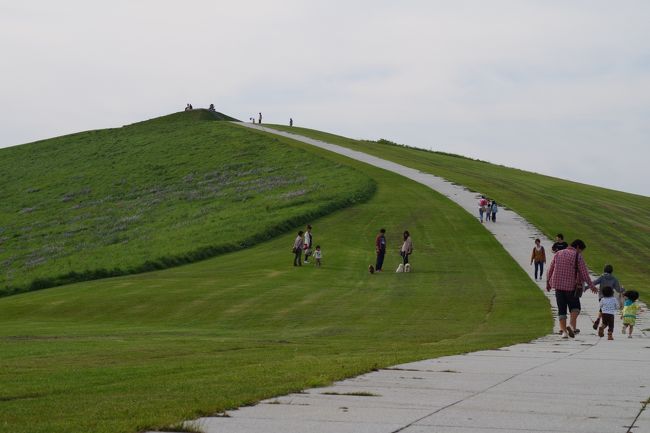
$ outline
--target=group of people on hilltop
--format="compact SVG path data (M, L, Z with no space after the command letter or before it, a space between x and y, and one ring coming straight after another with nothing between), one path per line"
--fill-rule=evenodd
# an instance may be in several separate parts
M479 214L480 222L483 223L485 216L485 220L488 221L496 222L496 217L498 210L498 205L496 201L489 199L482 195L479 201Z
M638 301L639 295L637 291L624 289L613 275L613 266L609 264L605 265L602 276L592 281L589 274L587 266L581 253L586 249L586 244L580 239L574 240L570 245L565 241L563 236L560 232L556 237L551 249L554 255L547 274L546 291L554 290L558 312L560 331L562 338L574 338L580 331L577 327L577 319L581 311L580 299L586 286L594 293L598 293L599 303L600 308L596 319L593 324L593 329L598 331L599 337L603 337L607 328L608 340L613 340L614 322L615 315L620 312L623 323L622 334L628 333L628 338L631 338L637 315L640 311ZM536 239L531 255L531 264L535 265L534 276L536 280L542 280L546 255L540 239Z
M189 111L193 110L193 107L191 103L187 103L186 107L185 107L184 111ZM208 110L213 112L216 111L215 108L214 104L211 103L209 106Z

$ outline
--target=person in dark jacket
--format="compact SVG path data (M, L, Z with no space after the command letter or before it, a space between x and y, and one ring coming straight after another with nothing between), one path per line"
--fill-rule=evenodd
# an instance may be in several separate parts
M376 259L375 272L382 272L383 264L386 251L386 242L385 233L386 231L383 227L379 232L379 233L376 237L375 241Z

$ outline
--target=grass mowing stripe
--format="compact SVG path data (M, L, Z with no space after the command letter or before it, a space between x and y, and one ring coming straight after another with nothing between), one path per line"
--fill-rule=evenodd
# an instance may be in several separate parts
M504 250L474 219L441 195L400 176L289 140L286 144L359 171L377 182L377 192L370 200L313 221L315 241L323 247L323 267L292 268L290 249L294 234L284 235L244 250L168 270L83 283L0 299L0 426L0 432L25 433L88 431L103 433L128 432L159 428L187 419L235 407L399 363L528 341L551 330L551 317L546 299ZM389 230L385 274L368 275L367 265L374 260L374 237L380 226ZM391 273L399 261L400 233L409 227L414 238L413 274ZM34 398L14 399L29 394Z
M552 238L561 231L569 243L576 238L582 238L588 246L584 256L592 270L597 273L602 272L604 264L611 263L625 288L638 290L644 296L650 296L650 247L650 197L626 193L578 183L448 154L396 145L386 140L372 141L356 140L303 128L291 128L280 125L268 125L277 129L296 133L381 157L446 179L483 193L508 206Z

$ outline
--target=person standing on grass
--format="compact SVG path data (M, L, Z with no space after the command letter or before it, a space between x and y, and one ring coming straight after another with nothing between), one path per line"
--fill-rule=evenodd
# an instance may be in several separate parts
M597 291L590 278L587 266L581 254L586 248L585 243L579 239L572 241L571 246L556 253L549 267L546 287L547 291L555 290L555 294L558 311L558 317L562 338L574 337L580 331L576 328L577 320L581 310L580 297L582 293L576 293L576 288L579 284L581 289L586 282L594 294ZM570 315L570 323L567 327L567 310Z
M321 249L320 245L317 245L314 252L315 264L317 267L321 267L322 252Z
M608 287L611 287L613 289L620 307L623 303L621 299L621 295L624 290L621 286L617 278L613 276L613 265L607 264L604 268L603 274L592 282L595 286L599 286L598 293L599 302L603 297L603 290ZM599 314L594 322L593 327L594 330L598 329L599 323L601 319L601 315L602 311L599 310Z
M305 264L309 264L309 259L312 255L312 251L313 239L311 231L312 230L312 226L308 224L306 227L306 231L304 234L304 240L303 245L305 252L305 257L304 262Z
M412 253L413 249L413 245L409 231L405 230L403 236L404 241L401 247L400 252L401 257L402 256L404 268L409 262L409 257Z
M262 124L262 114L260 111L258 114L258 124Z
M491 218L492 222L496 222L496 215L498 211L498 207L497 202L493 200L489 209L489 211L491 214Z
M385 256L386 250L386 241L385 234L386 230L383 228L381 228L378 235L376 236L375 243L376 257L375 272L382 272L383 264Z
M303 247L303 231L299 231L293 245L292 252L294 253L294 257L293 266L302 266L302 260L301 262Z
M289 126L292 127L293 127L293 120L291 117L289 120Z
M553 253L557 253L559 251L567 248L569 244L565 241L562 233L558 233L555 238L555 242L552 246L552 249Z
M531 256L531 266L534 262L534 275L536 282L538 278L538 270L539 272L539 279L541 282L543 275L544 265L546 262L546 257L544 248L541 244L540 238L535 240L535 245L533 248Z

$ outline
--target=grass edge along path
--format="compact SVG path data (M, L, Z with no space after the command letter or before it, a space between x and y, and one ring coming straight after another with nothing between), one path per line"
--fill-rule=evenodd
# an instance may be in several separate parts
M650 297L650 247L650 197L606 189L476 160L462 156L399 145L386 140L373 141L353 139L310 129L280 125L265 125L282 131L292 132L366 153L435 175L474 191L482 193L513 210L551 239L558 233L563 233L568 243L577 238L583 239L588 247L586 259L591 270L598 275L602 273L604 265L609 263L614 266L614 274L627 289L638 290L643 298ZM548 266L550 262L550 245L546 245Z
M461 208L426 187L397 175L294 141L291 145L361 170L377 181L377 192L370 200L313 221L316 242L323 246L323 268L292 268L289 250L294 234L285 235L239 252L172 269L84 283L0 299L0 431L16 433L55 433L71 431L122 432L156 429L184 420L245 405L400 363L503 346L528 341L550 331L552 322L547 300L495 239ZM414 237L413 274L395 274L400 231L409 227ZM389 246L385 274L368 275L366 268L374 259L373 242L378 227L387 227Z

